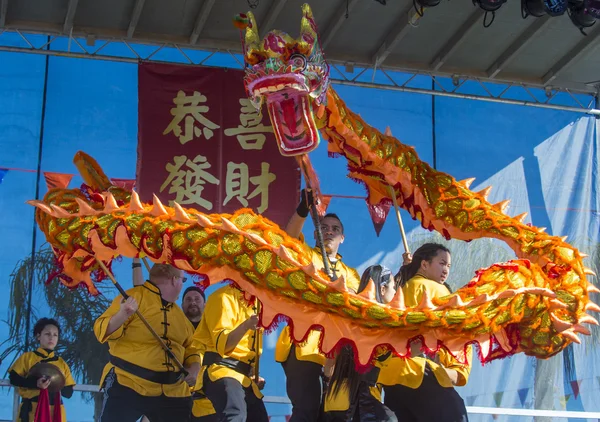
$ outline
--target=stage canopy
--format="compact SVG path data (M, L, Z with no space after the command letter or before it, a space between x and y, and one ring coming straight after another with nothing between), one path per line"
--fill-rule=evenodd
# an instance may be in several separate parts
M373 0L320 0L311 3L322 37L321 42L329 62L349 68L355 67L396 70L405 72L489 81L523 84L533 87L547 87L597 95L600 78L597 71L600 67L600 24L587 29L588 36L584 36L572 23L568 15L521 18L521 1L515 0L506 3L496 12L494 21L488 28L484 27L484 10L468 1L443 1L437 6L425 10L423 18L416 15L412 0L377 1ZM126 40L137 43L158 44L168 42L182 48L240 52L239 32L231 24L234 14L248 11L253 4L261 35L273 28L284 30L294 35L298 33L303 0L74 0L0 0L0 29L78 37L86 39L88 45L94 45L96 40ZM488 24L492 17L489 13L486 19Z

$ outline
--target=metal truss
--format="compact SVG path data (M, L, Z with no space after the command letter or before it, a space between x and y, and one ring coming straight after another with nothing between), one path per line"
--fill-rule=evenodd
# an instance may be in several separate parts
M346 63L330 62L332 80L333 84L404 92L454 98L465 99L566 111L588 114L600 118L600 95L561 87L543 86L519 82L489 81L471 76L454 75L450 76L441 76L428 71L409 71L403 72L382 68L355 67ZM201 49L194 49L187 45L168 42L162 43L143 43L125 38L99 39L89 36L85 39L54 34L24 32L17 29L0 30L0 51L39 54L54 56L132 63L145 61L163 63L174 63L193 66L225 67L243 69L244 65L242 56L230 49L225 48ZM222 63L225 57L231 58L226 65Z

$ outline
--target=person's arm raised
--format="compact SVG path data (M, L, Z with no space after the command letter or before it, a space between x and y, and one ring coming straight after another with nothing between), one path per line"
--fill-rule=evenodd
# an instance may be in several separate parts
M295 238L299 238L302 231L303 226L308 215L310 211L310 206L313 202L312 191L303 189L301 192L301 198L300 202L297 207L296 211L291 217L285 229L286 233L290 236Z

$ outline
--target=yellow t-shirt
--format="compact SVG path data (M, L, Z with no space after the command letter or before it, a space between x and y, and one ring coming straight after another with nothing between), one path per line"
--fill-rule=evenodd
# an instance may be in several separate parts
M467 354L468 365L462 364L457 361L445 349L441 349L438 354L441 365L422 357L417 357L404 359L393 355L381 362L376 360L375 365L381 369L377 382L387 386L402 385L416 389L422 384L426 363L430 367L439 384L443 387L454 387L444 368L452 369L458 371L458 380L457 387L466 385L470 372L470 364L472 356L472 350L469 346ZM418 275L408 280L403 289L406 307L413 307L419 304L426 290L430 298L442 297L451 294L444 285Z
M262 353L262 333L255 339L256 331L252 330L247 331L233 350L229 353L225 353L226 345L229 334L237 327L255 313L254 309L248 304L240 290L228 285L226 285L212 293L207 300L200 324L194 335L194 344L203 352L214 352L223 357L228 357L251 365L255 364L257 345L260 353ZM227 377L235 379L245 387L251 386L256 396L261 399L263 396L253 379L230 368L217 364L203 366L199 374L195 388L196 392L202 390L203 378L205 371L212 381Z
M136 314L132 315L122 326L110 335L106 333L110 319L119 311L122 297L118 296L113 301L110 307L95 321L94 331L97 338L101 343L108 342L110 354L138 366L157 372L180 372L178 368ZM185 366L200 361L200 355L192 343L194 328L178 305L162 301L159 287L149 282L126 291L128 295L136 299L139 311L170 348L179 361ZM109 362L104 369L100 385L102 385L107 374L114 369L119 384L132 389L142 396L159 396L163 394L169 397L190 397L190 387L182 380L173 384L160 384L139 377L114 366Z
M29 372L36 364L41 362L51 364L57 367L65 377L65 387L74 386L75 382L73 378L69 367L65 361L60 357L56 355L54 351L48 351L42 347L32 352L27 352L22 355L16 360L8 371L9 373L13 371L18 375L27 379ZM31 399L39 396L40 390L36 388L29 388L19 387L17 390L19 395L24 399ZM32 408L29 414L29 421L33 422L35 415L37 406L37 402L31 402ZM63 405L61 403L61 409L62 421L66 422L66 413ZM54 406L51 406L51 415L53 410Z
M305 341L295 346L296 359L303 361L308 361L316 363L320 365L324 365L326 361L325 357L319 350L319 346L322 334L318 331L311 331ZM360 284L360 278L356 270L345 265L341 260L342 256L338 254L337 259L331 266L332 269L338 277L343 276L346 282L347 287L356 292ZM285 327L282 331L277 342L275 352L275 358L277 362L283 362L287 360L292 346L292 340L290 334L289 327ZM320 249L316 247L310 249L312 252L312 262L317 270L323 270L323 262Z

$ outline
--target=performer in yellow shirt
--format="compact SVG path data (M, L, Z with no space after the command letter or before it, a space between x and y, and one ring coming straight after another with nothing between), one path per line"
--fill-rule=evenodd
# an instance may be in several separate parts
M464 402L453 387L466 385L470 371L470 364L460 364L444 349L440 350L433 360L420 356L419 347L413 347L413 357L404 359L393 356L382 362L377 364L381 369L378 382L384 385L384 403L396 414L398 421L423 422L467 422L468 418ZM428 242L415 251L411 262L401 268L399 276L400 286L403 290L406 306L413 307L419 304L425 292L432 298L450 295L450 290L445 281L449 274L451 263L450 251L442 245ZM472 352L469 346L467 357L470 363L472 356Z
M227 284L211 294L208 298L200 324L194 335L195 344L202 345L203 353L202 367L194 389L204 394L212 403L219 420L233 422L268 422L269 418L264 404L262 400L263 396L253 378L254 365L262 349L262 334L257 329L258 318L253 307L254 303L249 303L244 297L244 292Z
M206 300L204 292L199 287L192 285L184 290L181 301L181 307L185 315L192 324L195 330L200 322ZM215 422L218 420L212 405L208 399L199 395L192 391L193 406L192 411L192 422ZM141 286L145 283L142 268L141 258L133 258L132 271L133 282L134 286ZM140 422L150 422L145 415Z
M34 335L39 343L39 347L36 351L23 353L13 364L9 370L9 377L10 383L18 388L18 393L21 397L21 403L19 413L18 422L33 422L36 414L40 391L50 386L50 380L42 378L35 378L28 376L32 368L39 363L48 363L57 367L65 378L65 386L61 389L59 397L62 396L68 398L72 396L75 383L67 364L62 358L55 354L54 350L59 340L60 328L56 320L48 318L42 318L34 325ZM54 406L60 405L61 422L66 422L66 413L61 399L57 404L55 395L49 394L50 415L54 414Z
M319 349L321 333L317 331L311 331L305 340L299 345L293 345L288 326L281 333L276 346L275 357L277 362L282 363L286 378L287 395L292 403L292 414L290 422L297 422L304 421L311 422L317 420L321 406L323 388L321 380L326 359ZM338 253L339 246L344 242L344 228L342 222L336 214L327 214L320 221L324 244L331 268L338 278L343 276L349 289L356 291L360 283L360 279L356 270L345 265L342 261L342 257ZM311 193L303 190L301 194L301 201L286 227L286 231L291 237L301 238L302 227L309 212L309 205L313 202ZM318 244L312 251L312 262L317 270L322 270L324 266L320 250ZM317 239L315 229L315 240Z
M152 422L189 421L192 406L190 388L195 382L199 369L200 356L192 344L194 328L176 302L186 279L182 270L166 264L155 264L150 270L149 281L126 292L130 296L125 302L121 296L116 297L110 307L95 321L94 330L98 341L109 343L110 361L104 369L101 384L104 390L105 400L100 422L134 422L145 414ZM183 374L136 314L137 309L163 340L189 373L185 380Z
M325 398L324 408L327 422L344 422L348 421L367 422L397 422L397 418L392 411L381 402L381 385L377 384L380 368L373 366L365 373L360 373L356 371L354 355L352 348L345 346L336 357L334 369ZM376 300L380 303L388 303L393 299L396 292L395 282L389 269L379 265L375 265L366 269L361 278L361 283L356 293L361 293L372 279L376 289ZM380 358L382 360L389 356L389 352Z

